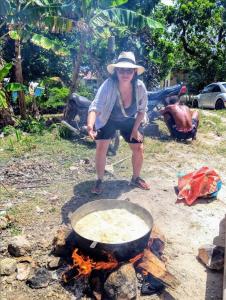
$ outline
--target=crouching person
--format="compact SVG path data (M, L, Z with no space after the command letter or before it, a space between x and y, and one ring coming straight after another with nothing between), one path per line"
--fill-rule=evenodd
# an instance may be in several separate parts
M168 98L167 100L169 104L161 111L161 112L164 117L164 120L168 128L172 138L179 140L185 140L190 139L195 140L199 123L199 118L198 111L192 111L185 105L180 103L179 99L177 96L173 96Z

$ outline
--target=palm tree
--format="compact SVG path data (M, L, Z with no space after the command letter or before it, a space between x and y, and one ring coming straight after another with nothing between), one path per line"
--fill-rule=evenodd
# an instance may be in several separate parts
M52 41L34 31L34 25L39 28L46 30L47 28L49 33L63 33L70 32L75 33L79 44L74 63L71 87L71 92L76 90L82 58L87 54L86 41L95 38L103 39L103 36L106 37L106 28L114 28L117 26L128 26L133 31L144 28L152 29L161 27L161 25L150 18L126 9L117 7L128 2L128 0L81 0L75 1L69 0L65 0L63 5L61 0L31 0L28 2L24 0L1 0L0 5L0 27L7 25L8 31L4 36L8 35L15 40L15 60L16 78L17 82L23 84L23 79L21 59L21 44L29 39L34 43L46 49L51 49L56 53L62 55L68 55L69 51L57 40ZM20 113L23 119L26 115L24 91L20 91L19 99ZM111 40L111 34L107 37Z

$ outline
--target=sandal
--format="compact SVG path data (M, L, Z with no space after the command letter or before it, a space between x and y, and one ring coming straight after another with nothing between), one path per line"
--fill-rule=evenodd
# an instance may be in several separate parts
M135 186L141 189L146 190L150 190L150 187L142 178L138 177L136 179L132 178L130 184L130 185Z
M93 194L100 195L103 191L102 185L102 181L103 180L99 179L97 180L96 181L94 186L91 190L92 195Z

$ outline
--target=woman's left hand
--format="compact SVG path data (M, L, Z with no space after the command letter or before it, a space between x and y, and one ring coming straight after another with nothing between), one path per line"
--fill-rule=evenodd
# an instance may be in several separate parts
M139 142L143 142L143 135L137 130L133 130L130 137L130 141L132 141L132 139L134 139Z

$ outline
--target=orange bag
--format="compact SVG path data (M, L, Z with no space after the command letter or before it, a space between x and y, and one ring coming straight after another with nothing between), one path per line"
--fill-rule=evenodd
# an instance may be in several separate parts
M189 205L193 204L196 199L200 197L216 197L218 192L221 188L222 184L221 180L218 174L212 169L207 168L209 167L202 167L202 168L198 170L185 175L178 178L178 189L179 191L177 199L180 200L185 200L185 202Z

